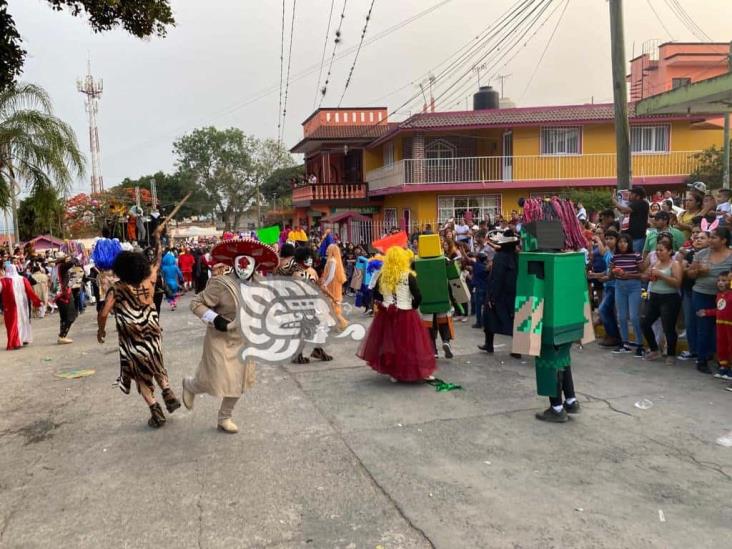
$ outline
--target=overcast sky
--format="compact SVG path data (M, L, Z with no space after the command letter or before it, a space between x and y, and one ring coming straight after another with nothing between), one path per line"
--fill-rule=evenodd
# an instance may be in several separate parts
M75 128L83 149L88 152L87 120L82 97L76 90L76 78L85 75L87 56L91 56L93 73L105 82L98 118L105 186L110 187L126 177L135 177L173 168L172 142L176 137L202 125L233 126L260 137L277 137L282 12L280 0L172 0L177 24L164 39L139 40L119 31L93 35L84 19L52 11L45 0L10 0L9 5L29 54L22 79L43 85L52 96L57 114ZM606 0L572 0L528 90L524 91L562 11L563 0L553 0L560 8L508 65L496 67L505 75L505 95L522 105L612 101L608 5ZM451 0L429 14L363 48L342 106L384 105L394 110L419 89L411 84L484 29L516 0ZM297 2L284 139L289 148L301 138L301 123L313 111L318 71L301 76L310 67L320 63L331 0L301 0ZM669 36L650 9L648 0L625 0L626 58L639 54L644 41L657 38L667 40ZM678 0L700 27L715 41L731 40L732 2L728 0ZM441 0L375 0L367 38L436 4ZM371 0L348 0L339 53L357 44ZM324 106L338 104L354 54L335 62ZM666 0L649 0L676 41L697 41L669 9ZM439 109L464 107L467 91ZM286 45L287 51L292 2L287 0ZM343 0L335 0L334 22L339 18ZM76 192L90 188L87 180L77 183ZM326 66L333 47L332 30L326 57Z

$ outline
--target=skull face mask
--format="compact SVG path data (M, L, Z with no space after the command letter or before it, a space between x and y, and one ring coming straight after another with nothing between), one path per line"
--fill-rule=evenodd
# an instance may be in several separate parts
M234 261L234 269L237 277L241 280L249 280L252 276L255 270L256 265L255 261L252 257L244 255L236 257Z

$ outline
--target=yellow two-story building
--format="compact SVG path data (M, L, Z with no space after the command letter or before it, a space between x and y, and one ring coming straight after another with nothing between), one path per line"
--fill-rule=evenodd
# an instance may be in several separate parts
M381 215L385 226L413 227L416 221L443 222L450 218L459 218L469 209L476 220L517 209L519 197L558 192L573 187L613 187L616 183L616 155L613 104L585 104L547 107L485 109L461 112L419 113L394 126L366 147L367 164L381 163L379 167L364 174L370 197L383 196ZM696 166L695 153L712 145L722 146L722 131L718 124L704 115L636 117L632 103L630 113L633 184L647 186L649 191L682 185Z
M518 210L518 198L558 193L570 188L613 188L616 184L616 155L613 104L590 104L517 108L497 108L497 99L483 101L476 93L476 110L459 112L423 112L398 123L388 122L386 108L319 109L304 122L304 138L291 151L304 154L308 183L292 189L296 223L310 225L320 222L339 224L345 238L354 237L350 225L357 222L359 234L382 233L395 226L411 231L426 223L438 224L471 212L474 220ZM681 187L698 163L695 154L712 145L722 146L721 121L712 114L637 116L633 104L629 104L633 185L643 185L650 191Z

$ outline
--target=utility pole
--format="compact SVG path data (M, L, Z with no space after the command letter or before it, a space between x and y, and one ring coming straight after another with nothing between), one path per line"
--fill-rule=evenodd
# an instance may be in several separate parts
M723 146L723 189L730 189L730 114L728 110L724 115L724 128L723 137L724 141ZM732 74L732 42L730 42L728 60L728 71Z
M96 120L96 115L98 111L98 101L102 94L103 88L103 83L102 79L96 80L92 77L90 61L88 61L88 71L85 78L77 80L77 90L86 96L85 106L89 117L89 129L91 160L92 165L91 188L91 193L99 193L104 190L103 181L101 174L101 161L98 130Z
M157 199L157 195L156 180L153 178L150 183L151 189L151 193L152 205L151 210L156 212L158 203Z
M627 88L626 84L623 18L622 0L609 0L611 35L612 72L613 82L616 140L617 190L626 190L630 188L631 180L630 132L627 111Z

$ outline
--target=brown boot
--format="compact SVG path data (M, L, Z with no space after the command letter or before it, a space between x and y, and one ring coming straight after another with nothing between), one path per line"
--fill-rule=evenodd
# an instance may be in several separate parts
M162 394L168 413L172 413L179 408L180 408L181 404L173 392L171 388L163 389Z
M292 363L299 364L307 364L311 361L308 357L306 357L301 353L299 353L292 361Z
M148 421L148 425L153 428L160 428L166 423L166 419L161 408L160 404L156 402L150 406L151 417Z

